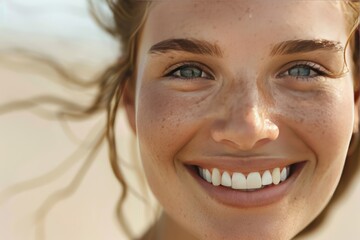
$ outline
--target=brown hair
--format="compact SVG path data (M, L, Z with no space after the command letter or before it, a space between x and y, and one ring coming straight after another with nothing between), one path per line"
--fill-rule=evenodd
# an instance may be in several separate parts
M100 77L99 82L101 86L98 96L92 107L95 108L99 107L103 104L106 106L108 115L108 124L106 130L110 153L110 160L112 168L123 189L121 197L118 203L119 219L122 219L122 225L128 233L124 218L121 214L121 207L127 195L127 187L126 182L121 173L120 168L117 163L117 154L115 146L114 129L114 123L116 116L116 112L121 100L122 92L127 81L134 81L137 41L141 33L141 28L147 16L147 11L151 2L124 0L106 0L107 3L113 14L114 25L110 27L103 22L100 15L95 14L94 8L92 8L95 18L100 25L109 33L120 40L122 47L122 57ZM305 229L300 234L307 234L320 226L334 205L345 196L350 184L358 172L360 167L359 156L360 148L357 133L352 138L347 158L341 179L334 195L329 203L322 213ZM356 1L344 1L343 9L349 17L349 36L347 44L351 49L353 54L352 58L353 62L354 79L360 80L360 75L359 46L360 42L359 37L359 24L360 4L358 0ZM355 82L355 89L357 90L359 83ZM359 93L356 93L356 99Z

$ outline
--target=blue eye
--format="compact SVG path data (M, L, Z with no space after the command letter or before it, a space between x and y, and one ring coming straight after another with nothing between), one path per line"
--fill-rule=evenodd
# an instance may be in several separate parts
M288 76L299 78L313 78L324 75L323 72L315 67L310 66L306 65L297 65L287 70L283 75Z
M197 78L202 76L202 70L198 69L199 68L189 67L184 67L175 72L176 74L177 72L179 76L185 78Z
M205 78L210 79L211 77L203 71L200 67L193 65L184 65L172 71L168 74L166 75L168 76L176 78L184 79L188 79Z

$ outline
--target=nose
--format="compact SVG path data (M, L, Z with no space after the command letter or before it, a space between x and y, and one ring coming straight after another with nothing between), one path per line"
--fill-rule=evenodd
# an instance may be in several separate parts
M239 103L237 107L233 107L226 116L219 119L214 124L211 131L212 138L217 142L225 144L243 151L247 151L264 144L267 142L277 139L279 132L278 126L269 117L270 115L263 110L265 106L261 107L257 104L246 104L249 106L243 106Z

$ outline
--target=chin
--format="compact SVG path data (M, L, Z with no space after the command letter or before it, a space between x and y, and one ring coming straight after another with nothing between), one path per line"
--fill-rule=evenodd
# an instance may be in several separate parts
M218 240L222 239L231 240L257 240L261 239L272 240L286 240L293 239L298 233L302 231L311 220L304 212L300 213L294 209L288 208L286 209L278 206L273 208L259 209L254 211L254 209L245 211L240 214L236 209L227 209L230 211L222 211L222 215L218 212L214 212L213 216L208 215L202 218L207 220L205 221L199 221L197 229L187 223L187 227L193 231L193 235L202 240Z
M293 239L297 235L300 230L296 230L291 226L271 226L271 224L268 226L263 226L259 223L258 226L248 226L245 224L242 226L237 228L234 225L232 229L227 228L226 230L222 229L218 229L219 231L212 229L208 231L204 231L204 232L198 235L198 239L203 240L222 240L220 239L229 240L260 240L264 239L269 240L286 240Z

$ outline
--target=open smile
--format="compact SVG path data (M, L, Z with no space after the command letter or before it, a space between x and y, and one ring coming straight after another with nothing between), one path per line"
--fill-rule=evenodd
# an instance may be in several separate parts
M191 174L208 195L219 203L239 208L259 207L271 204L280 200L287 195L294 185L295 181L302 171L307 161L303 161L280 167L256 171L246 172L224 170L220 168L207 168L194 165L188 165L187 168Z
M215 186L219 186L220 185L234 189L241 190L253 190L263 188L270 185L277 185L281 182L286 180L290 174L290 166L282 167L282 170L278 167L271 170L252 172L246 174L239 172L233 172L233 173L223 170L219 170L218 168L214 168L211 170L205 169L198 167L199 174L202 178Z

